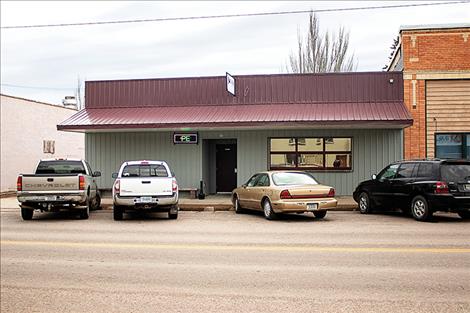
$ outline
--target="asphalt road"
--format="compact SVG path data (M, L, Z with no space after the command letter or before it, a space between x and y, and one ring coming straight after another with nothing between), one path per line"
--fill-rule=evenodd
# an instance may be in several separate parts
M439 215L433 223L420 223L399 214L371 215L363 216L356 212L330 212L323 221L306 215L285 216L275 221L268 221L258 214L237 215L232 212L182 212L177 220L167 220L165 215L135 215L129 220L114 222L111 211L93 211L90 220L80 220L66 214L40 214L32 221L22 221L17 209L1 209L1 312L315 312L470 312L470 223L450 214Z

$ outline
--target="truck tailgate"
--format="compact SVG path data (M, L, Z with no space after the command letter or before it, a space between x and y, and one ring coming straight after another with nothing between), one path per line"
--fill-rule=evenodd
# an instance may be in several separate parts
M79 175L46 175L40 174L38 175L23 175L22 180L22 191L29 192L34 192L51 193L65 191L79 191Z
M172 177L150 177L128 178L125 177L120 179L120 196L172 196Z

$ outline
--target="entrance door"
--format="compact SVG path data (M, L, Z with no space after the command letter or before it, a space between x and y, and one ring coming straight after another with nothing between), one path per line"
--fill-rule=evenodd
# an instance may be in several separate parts
M230 192L236 187L237 181L237 157L236 144L216 144L216 192Z

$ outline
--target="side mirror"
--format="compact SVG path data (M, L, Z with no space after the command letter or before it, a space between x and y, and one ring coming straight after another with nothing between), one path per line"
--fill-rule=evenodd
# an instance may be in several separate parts
M374 174L371 176L373 180L376 180L377 178L377 176L378 175Z
M248 185L244 184L240 186L243 188L246 188L247 186Z
M118 177L118 173L112 173L112 178L117 178Z
M100 177L101 176L101 172L100 171L96 171L93 173L93 177Z

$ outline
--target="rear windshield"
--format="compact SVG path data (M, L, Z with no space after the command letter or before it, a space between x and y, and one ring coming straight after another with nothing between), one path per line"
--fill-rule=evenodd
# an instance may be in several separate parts
M290 172L284 173L285 172L281 173L275 173L272 175L272 179L275 185L279 186L294 185L305 185L318 184L318 183L310 174L306 173L293 173L295 172L288 173Z
M86 174L86 170L81 161L70 161L63 160L59 161L40 161L36 170L36 174Z
M470 181L470 164L443 164L441 168L441 176L443 181L450 182L459 182Z
M129 165L125 166L122 173L122 177L167 177L169 176L165 166L159 164L155 164L143 165L138 164L136 165Z

